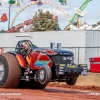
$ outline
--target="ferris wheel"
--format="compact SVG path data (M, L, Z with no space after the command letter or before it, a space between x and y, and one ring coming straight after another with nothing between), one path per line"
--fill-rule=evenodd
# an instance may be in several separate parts
M30 30L32 27L32 21L36 19L33 18L28 20L23 22L24 23L21 23L15 26L13 26L15 21L20 13L26 9L27 8L33 5L43 5L48 4L55 7L56 8L62 12L64 16L68 19L68 22L70 22L70 18L68 14L60 7L55 4L54 3L41 0L30 0L33 1L29 4L28 4L19 10L15 15L11 23L10 29L6 32L8 33L15 32L20 32L18 31L23 32L30 32ZM22 31L20 31L21 28ZM54 15L53 18L55 17Z
M83 11L87 5L91 0L85 0L83 4L81 5L79 9L76 9L76 12L72 18L69 17L68 13L63 10L62 8L51 2L45 1L47 0L30 0L31 2L32 3L28 4L19 10L14 17L11 23L11 27L10 25L11 30L20 30L18 29L23 28L24 25L28 26L23 30L29 31L32 26L31 24L33 19L30 19L18 25L15 25L18 27L15 27L13 26L15 21L20 13L26 9L27 8L33 5L43 5L48 4L53 6L62 12L66 18L67 18L69 23L74 24L75 21L79 18L83 16ZM17 3L19 3L19 1L24 1L22 0L16 0ZM78 24L80 24L80 20L78 20Z
M11 24L11 27L13 27L13 25L18 15L27 8L33 5L41 5L48 4L53 6L62 12L64 15L68 20L69 22L70 20L70 18L68 14L60 7L53 3L45 1L40 0L36 1L38 0L30 0L33 1L32 3L28 4L19 10L14 17Z

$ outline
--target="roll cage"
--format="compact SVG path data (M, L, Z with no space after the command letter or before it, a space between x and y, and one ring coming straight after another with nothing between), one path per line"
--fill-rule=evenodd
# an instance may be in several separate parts
M15 51L16 53L24 55L23 54L23 52L27 54L27 52L29 49L31 51L33 47L37 47L29 40L22 40L18 42L16 46ZM28 49L28 50L24 47L23 44L28 46Z

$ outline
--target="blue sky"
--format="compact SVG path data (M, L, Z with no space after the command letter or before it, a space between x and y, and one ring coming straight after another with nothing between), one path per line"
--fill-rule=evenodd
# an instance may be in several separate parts
M44 4L41 6L34 5L26 9L22 12L20 14L17 18L15 22L14 21L14 26L20 23L22 23L27 20L32 18L35 12L36 11L38 10L36 9L43 9L44 11L48 10L55 15L57 15L58 16L59 24L62 29L68 24L68 21L61 11L60 11L56 8L52 6L47 4ZM94 0L90 1L84 11L84 17L82 17L82 23L87 22L89 24L93 24L99 21L100 21L100 0ZM57 1L59 0L44 0L47 1L52 2L62 8L70 17L71 19L75 13L75 8L79 8L85 0L67 0L67 5L62 5ZM12 21L12 20L14 17L16 13L17 12L24 6L31 3L31 1L29 0L23 0L24 2L25 3L20 2L21 4L21 6L19 7L15 7L17 6L12 5L11 10L11 23ZM7 4L8 0L1 0L2 6L0 8L0 16L4 13L6 13L8 17L8 10L9 5L8 2ZM7 30L8 28L8 21L6 22L0 22L0 29L4 29Z

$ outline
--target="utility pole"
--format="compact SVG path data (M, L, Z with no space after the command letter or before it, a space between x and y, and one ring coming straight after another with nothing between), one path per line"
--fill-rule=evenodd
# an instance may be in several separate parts
M8 0L9 6L9 14L8 27L8 31L10 28L10 19L11 9L11 5L16 3L16 1L14 0Z
M10 28L10 20L11 8L11 4L9 4L9 15L8 26L8 31Z
M1 1L1 0L0 1L0 6L2 6Z

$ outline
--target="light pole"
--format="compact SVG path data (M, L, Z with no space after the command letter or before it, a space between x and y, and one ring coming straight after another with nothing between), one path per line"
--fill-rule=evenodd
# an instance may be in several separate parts
M10 16L11 8L11 4L9 4L9 15L8 26L8 31L10 28Z
M0 1L0 6L2 6L1 1L1 0Z
M9 6L9 14L8 27L8 31L10 28L10 18L11 10L11 6L13 3L14 5L16 1L14 0L8 0Z

